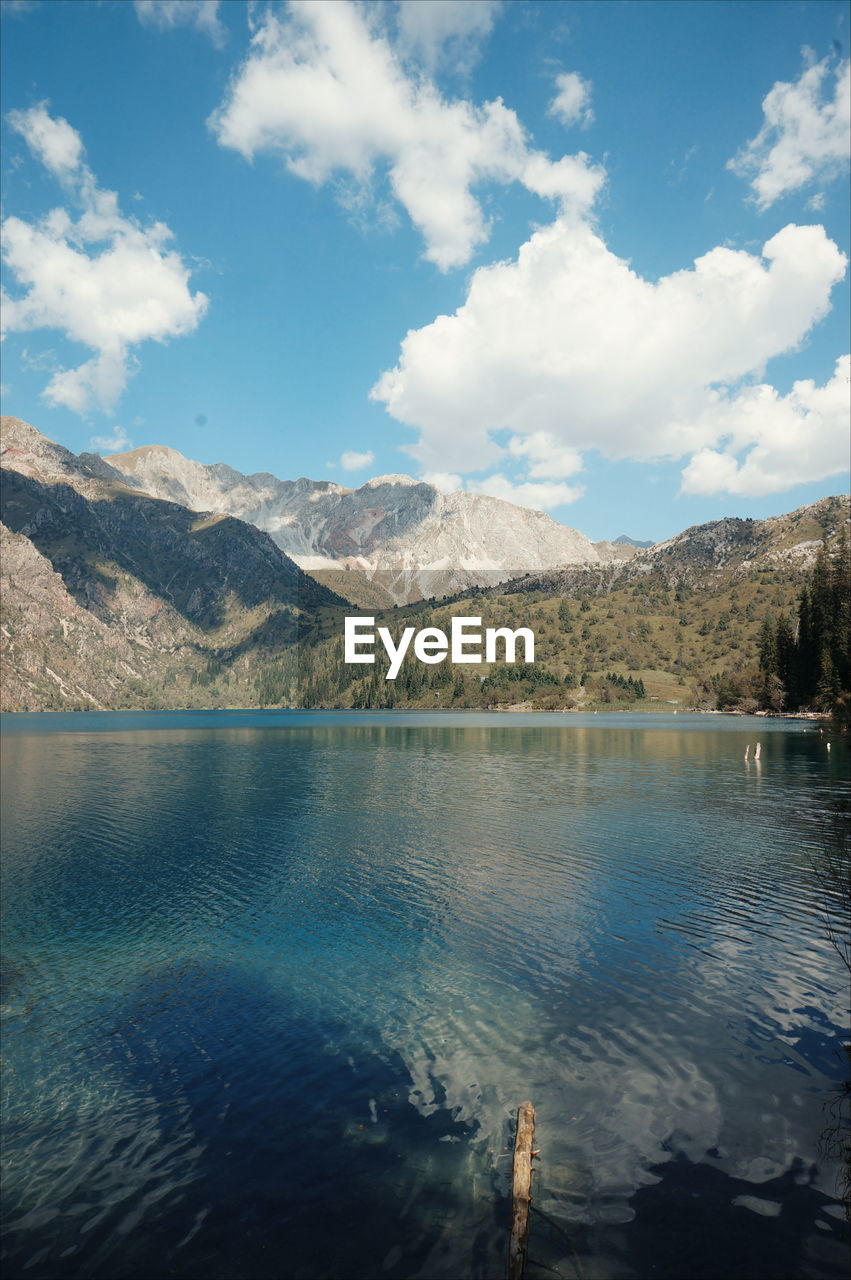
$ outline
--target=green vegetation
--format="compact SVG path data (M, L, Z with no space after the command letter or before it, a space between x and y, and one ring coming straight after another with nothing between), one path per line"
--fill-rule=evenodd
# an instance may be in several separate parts
M342 625L337 611L324 610L312 642L301 655L303 705L369 707L527 707L537 709L619 709L670 710L671 706L755 710L759 707L758 641L765 621L777 611L794 612L802 575L792 565L715 576L707 584L694 584L656 571L624 583L608 573L576 574L576 582L557 591L512 584L501 594L495 589L444 602L422 602L376 613L376 625L387 625L397 639L403 626L437 626L447 631L452 615L481 616L483 627L532 627L536 637L536 664L457 666L446 663L428 667L409 655L394 683L384 680L384 655L379 654L373 667L346 667L342 662Z
M105 496L95 479L81 479L82 491L4 470L3 593L5 636L4 706L11 710L206 707L499 708L669 711L672 707L748 711L833 710L847 718L849 705L849 551L840 533L847 515L842 499L827 499L786 517L760 523L728 519L688 531L646 559L599 566L566 566L441 600L424 600L398 607L390 602L389 587L354 571L327 571L339 595L300 571L264 534L236 519L206 516L126 490ZM478 616L483 628L532 628L536 639L534 664L423 664L409 653L394 681L386 680L387 657L379 647L372 667L343 663L343 618L353 612L368 613L398 638L404 626L449 628L452 616ZM825 549L808 575L801 568L818 544Z
M617 709L668 710L674 705L706 710L827 711L848 715L851 630L851 576L847 536L841 534L832 553L822 551L812 571L803 575L795 560L778 556L772 563L737 564L727 572L657 568L630 579L607 570L534 578L444 602L425 602L385 611L375 617L397 637L403 626L437 626L447 631L453 614L480 616L484 627L532 627L536 637L536 664L455 667L446 662L428 668L409 656L395 682L385 681L381 654L372 668L343 665L339 618L327 610L302 658L304 705L368 707L521 707L535 709Z
M847 534L843 533L839 551L831 558L821 552L799 595L795 624L786 612L766 619L760 635L759 652L760 687L758 696L762 707L795 711L805 709L829 711L847 727L851 724L851 555Z
M745 711L848 707L848 592L839 561L821 560L802 589L802 574L792 566L760 567L700 584L668 579L660 571L620 584L599 574L593 587L586 582L551 593L544 589L489 591L443 602L424 602L375 612L376 624L388 626L397 639L404 626L449 628L452 615L479 615L483 627L532 627L536 637L536 664L425 665L408 655L395 682L385 680L386 658L379 648L374 666L349 666L343 663L343 616L353 608L330 604L305 609L289 603L248 609L225 590L203 622L163 610L159 653L143 647L122 654L124 674L101 638L92 635L86 644L87 664L74 683L93 692L101 704L120 707L249 706L388 708L500 708L670 711L672 707ZM99 585L111 578L109 596L131 615L153 607L120 566L100 562ZM44 661L55 672L69 672L75 641L73 618L68 636L55 621L44 639ZM52 678L39 679L30 706L91 708L93 702L62 691ZM14 632L26 632L27 618L7 602L7 621ZM107 679L94 683L99 668Z

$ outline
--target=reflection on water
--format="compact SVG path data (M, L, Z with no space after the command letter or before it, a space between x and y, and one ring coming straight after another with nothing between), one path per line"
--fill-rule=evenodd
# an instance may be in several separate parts
M835 1167L818 1162L823 1097L841 1075L838 1042L845 1020L843 971L824 934L823 913L835 911L814 874L837 799L847 792L847 749L801 724L721 718L182 713L14 717L5 740L3 781L6 1218L3 1253L7 1277L302 1277L454 1279L503 1275L511 1113L525 1096L536 1102L540 1145L528 1277L830 1276L845 1273ZM763 743L759 765L743 762L746 744Z

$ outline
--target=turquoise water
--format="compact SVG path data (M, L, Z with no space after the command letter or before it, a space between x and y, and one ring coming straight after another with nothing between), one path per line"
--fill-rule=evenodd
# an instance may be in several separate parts
M841 1074L847 975L825 935L825 919L840 925L838 896L822 875L849 792L849 749L806 723L723 717L183 712L13 716L3 723L3 939L5 1214L2 1256L6 1278L219 1277L223 1280L502 1277L505 1267L512 1111L528 1097L539 1111L528 1278L830 1277L844 1275L847 1240L836 1195L838 1169L819 1144ZM745 746L760 743L761 761L744 763Z

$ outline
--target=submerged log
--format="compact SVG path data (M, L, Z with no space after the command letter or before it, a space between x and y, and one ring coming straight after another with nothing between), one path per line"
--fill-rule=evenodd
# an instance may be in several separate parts
M531 1197L531 1188L533 1143L536 1114L531 1102L523 1102L518 1110L513 1162L512 1189L512 1218L508 1262L508 1280L522 1280L525 1267Z

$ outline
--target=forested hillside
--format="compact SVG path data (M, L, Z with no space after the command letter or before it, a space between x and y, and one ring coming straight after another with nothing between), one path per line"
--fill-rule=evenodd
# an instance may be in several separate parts
M627 559L531 571L511 581L450 597L394 606L384 583L358 572L334 571L335 593L306 573L253 524L219 513L205 513L134 490L111 468L89 454L77 457L18 420L5 419L3 440L3 708L7 710L180 707L440 707L561 709L611 707L798 710L846 705L849 676L848 502L831 497L782 517L759 521L730 518L689 529L665 543L636 551ZM387 680L387 656L380 650L372 667L343 663L344 618L367 613L398 638L404 627L448 629L452 616L479 616L483 627L531 628L535 636L535 664L425 665L409 653L395 680ZM434 579L435 597L445 589L445 573Z
M523 706L539 709L692 707L703 710L830 710L848 689L848 544L840 523L824 538L829 547L808 571L794 558L704 575L682 574L665 563L625 581L611 573L559 574L548 592L533 579L506 593L477 593L446 603L413 606L376 613L376 625L386 625L397 639L405 626L449 628L452 615L481 617L483 627L531 627L536 637L536 664L457 667L445 662L428 668L409 656L395 681L385 681L386 660L380 651L373 668L344 665L340 632L327 633L301 651L297 674L292 662L273 665L262 677L262 695L272 702L286 698L297 676L305 705L506 707Z

